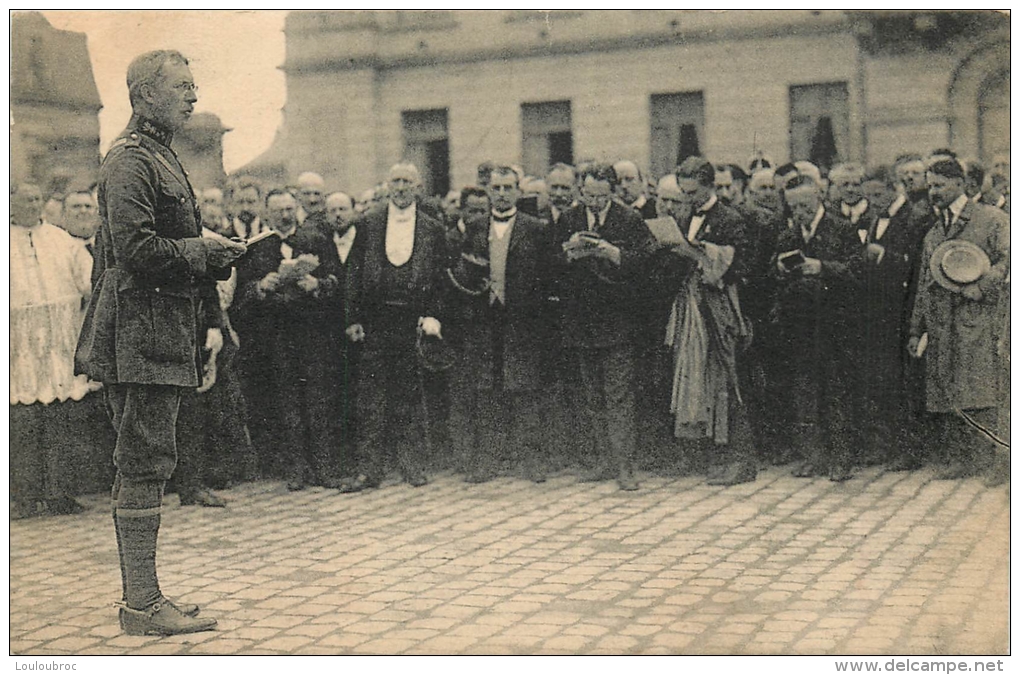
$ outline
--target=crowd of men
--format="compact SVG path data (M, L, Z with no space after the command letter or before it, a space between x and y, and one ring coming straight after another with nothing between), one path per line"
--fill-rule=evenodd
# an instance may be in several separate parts
M356 196L328 189L319 174L303 172L294 185L266 188L248 177L197 190L205 237L250 241L266 231L276 234L251 244L208 311L203 385L183 397L178 422L178 464L173 477L183 505L224 506L212 489L262 477L283 479L291 491L318 484L345 493L377 488L394 467L411 486L422 486L436 467L452 467L476 483L510 473L541 483L551 471L576 471L584 481L616 480L622 490L638 489L637 470L703 475L712 486L752 482L761 466L789 464L796 476L847 480L860 465L906 470L934 464L938 478L953 479L982 473L991 485L1008 479L1009 160L985 168L942 149L927 156L905 155L875 172L844 163L824 172L806 161L777 166L759 154L745 167L691 157L656 182L647 179L634 162L556 164L541 178L489 161L479 167L476 184L442 198L424 195L417 167L400 162L381 184ZM66 423L38 414L82 399L100 386L69 373L84 301L89 297L89 253L98 223L92 186L70 188L57 209L45 208L37 186L12 185L11 236L12 286L12 493L17 514L66 513L80 508L53 480L59 449L45 449L46 430ZM72 416L86 435L106 432L102 410ZM954 280L952 261L969 253L972 277ZM63 325L40 343L39 321ZM63 315L37 313L54 301L68 305ZM970 243L979 254L944 245L957 239Z

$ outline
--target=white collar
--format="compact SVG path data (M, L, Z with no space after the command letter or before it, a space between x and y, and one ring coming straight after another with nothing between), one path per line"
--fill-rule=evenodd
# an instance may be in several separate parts
M887 212L889 217L895 216L903 205L907 203L907 198L905 194L901 193L897 196L895 201L891 204Z
M642 194L631 204L632 208L639 210L648 202L646 194Z
M867 199L863 198L853 205L850 205L845 202L841 204L841 209L844 216L853 217L858 217L866 211L869 205Z
M388 218L400 220L414 219L416 215L416 203L413 203L405 209L398 208L392 201L388 203Z
M960 215L966 206L969 200L966 194L962 194L948 206L949 211L952 212L954 221L959 218Z
M815 235L819 224L825 213L824 205L820 204L814 218L807 229L801 228L802 233L805 243L809 242Z
M711 209L718 201L718 197L714 192L707 201L698 208L696 213L703 214Z

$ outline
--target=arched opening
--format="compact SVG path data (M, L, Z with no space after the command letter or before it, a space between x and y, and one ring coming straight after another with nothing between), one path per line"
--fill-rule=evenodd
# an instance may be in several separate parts
M1010 70L1004 70L990 77L982 84L978 100L979 150L982 161L988 166L996 155L1010 153Z

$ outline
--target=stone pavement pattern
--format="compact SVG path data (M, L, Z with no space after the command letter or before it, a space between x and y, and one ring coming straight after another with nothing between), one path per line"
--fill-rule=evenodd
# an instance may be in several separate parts
M317 488L289 494L280 483L254 483L221 493L232 501L227 509L180 508L172 495L164 512L158 561L162 586L171 598L201 603L204 613L220 619L217 631L169 638L121 636L113 604L121 590L114 533L106 502L97 495L88 514L11 522L10 651L14 654L582 654L1008 654L1009 502L1005 488L985 489L979 480L932 482L930 471L886 474L874 468L843 484L791 478L782 469L770 469L754 483L728 488L707 487L694 478L645 478L639 493L620 493L613 484L582 484L565 475L539 485L509 478L472 486L447 473L419 490L399 484L352 496Z

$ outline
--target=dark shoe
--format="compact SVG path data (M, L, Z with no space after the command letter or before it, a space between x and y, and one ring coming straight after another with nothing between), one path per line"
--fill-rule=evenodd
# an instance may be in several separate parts
M195 493L191 494L182 494L180 497L180 504L182 507L196 505L204 507L218 508L222 508L226 507L226 502L220 497L208 490L202 489Z
M812 478L823 474L812 462L806 462L801 464L793 470L792 474L794 477L805 478Z
M183 614L190 617L196 617L200 612L200 608L197 604L191 603L182 603L170 601L169 599L164 598L165 601L170 603L175 607Z
M293 479L288 481L286 487L288 491L294 492L304 490L306 486L303 481Z
M119 613L120 625L125 634L138 636L145 635L161 635L166 636L199 632L214 629L217 624L216 620L211 618L200 618L186 615L175 605L164 598L158 601L146 610L136 610L126 607L121 607Z
M489 471L479 470L473 470L465 476L465 482L473 484L482 484L491 481L495 477L493 472Z
M1004 484L1010 481L1010 460L1007 458L1001 458L997 457L992 463L985 476L984 483L985 487L994 488Z
M340 494L352 494L365 490L378 488L381 484L381 480L376 479L365 476L360 476L356 479L346 478L342 480L339 489Z
M757 472L753 467L745 464L732 464L725 471L714 476L710 476L706 481L706 485L717 486L730 486L755 481Z
M72 497L66 496L47 501L48 512L55 515L70 515L84 513L88 509Z
M633 472L631 471L622 471L617 479L618 484L620 491L637 491L639 488L639 484Z
M955 480L967 478L975 475L975 470L970 464L960 461L956 461L944 467L937 471L934 477L935 480Z
M601 482L614 479L616 476L612 471L605 467L601 467L582 474L578 479L578 481L583 483L594 482Z
M923 464L921 460L912 455L905 455L900 457L888 465L886 470L890 472L913 471L922 468Z
M844 482L853 478L853 475L849 468L844 466L835 466L829 470L829 480L833 482Z
M406 478L406 482L412 487L421 487L427 485L429 481L428 477L423 472L413 474Z

